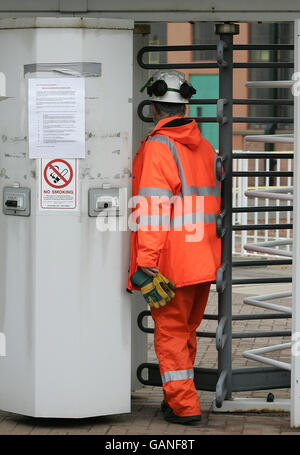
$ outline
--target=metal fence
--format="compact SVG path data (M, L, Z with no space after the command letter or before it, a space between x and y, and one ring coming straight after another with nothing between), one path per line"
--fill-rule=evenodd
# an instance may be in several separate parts
M238 229L238 226L255 225L255 230L249 230L234 230L232 234L232 252L234 256L243 256L250 257L257 256L274 257L267 252L265 253L244 249L244 245L249 244L256 244L259 242L282 241L287 240L292 241L292 200L273 199L274 204L273 209L270 206L272 202L269 197L255 197L251 198L247 197L246 192L280 192L283 194L293 187L293 179L291 175L293 171L293 153L289 151L285 152L274 152L276 159L276 169L278 173L272 186L270 183L270 177L261 178L261 177L234 176L232 180L232 199L233 213L232 224ZM270 160L259 157L260 152L240 151L235 151L233 155L238 154L245 154L246 159L237 158L233 160L233 172L242 172L244 175L252 169L257 173L262 169L269 171ZM285 245L286 252L291 252L291 243ZM280 173L286 170L290 175L283 177ZM244 211L234 212L239 207L245 207ZM251 208L256 207L256 212L250 212ZM284 229L286 225L291 227Z

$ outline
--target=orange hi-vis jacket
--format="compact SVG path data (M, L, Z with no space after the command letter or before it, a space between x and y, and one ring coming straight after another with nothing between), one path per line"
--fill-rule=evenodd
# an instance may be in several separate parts
M140 267L158 267L161 273L180 287L215 280L221 254L220 241L216 234L216 218L220 211L221 188L215 172L217 155L210 143L201 136L195 121L175 116L160 120L147 138L142 142L133 162L133 180L132 184L133 208L131 216L131 260L129 277ZM127 288L132 289L130 279Z

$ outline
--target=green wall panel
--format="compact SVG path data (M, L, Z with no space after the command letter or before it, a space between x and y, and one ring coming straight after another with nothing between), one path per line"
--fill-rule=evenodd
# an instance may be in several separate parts
M211 99L209 98L217 99L219 96L219 74L192 74L190 77L190 81L193 86L197 91L193 98ZM218 123L198 123L202 136L206 138L211 144L217 150L219 146L218 144L219 140ZM190 105L190 117L216 117L216 105Z

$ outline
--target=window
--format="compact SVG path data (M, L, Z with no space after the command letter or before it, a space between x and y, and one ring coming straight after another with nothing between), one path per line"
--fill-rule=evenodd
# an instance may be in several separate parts
M166 45L167 41L167 24L165 23L152 23L151 26L151 32L149 36L149 46L159 46ZM152 64L166 63L166 52L151 52L147 55L149 55L149 63Z
M193 25L193 44L201 44L217 45L218 39L219 41L219 36L215 34L214 29L214 22L195 22ZM210 60L216 60L216 50L206 50L202 51L197 49L194 53L193 58L195 61Z
M251 23L249 41L252 44L293 44L293 23ZM251 68L249 71L249 80L253 81L258 80L284 80L291 79L293 68ZM249 61L256 62L293 62L293 51L254 50L249 52ZM276 117L293 117L293 106L253 105L249 107L249 115L255 117L263 117L267 116ZM255 98L292 99L292 94L290 89L275 89L250 88L249 98ZM277 129L291 129L291 124L277 124ZM250 124L250 128L256 128L265 129L267 124Z

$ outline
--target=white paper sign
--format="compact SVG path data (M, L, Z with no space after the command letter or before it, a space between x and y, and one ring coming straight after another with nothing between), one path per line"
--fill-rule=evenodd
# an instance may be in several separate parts
M34 78L28 80L28 104L29 138L29 158L85 158L85 82L84 78L52 78L44 79Z
M72 210L76 210L78 207L78 178L77 159L66 159L56 158L58 159L48 160L41 159L40 168L40 209L45 210Z

